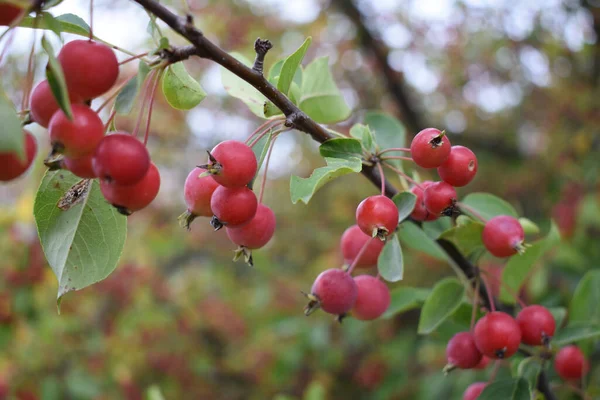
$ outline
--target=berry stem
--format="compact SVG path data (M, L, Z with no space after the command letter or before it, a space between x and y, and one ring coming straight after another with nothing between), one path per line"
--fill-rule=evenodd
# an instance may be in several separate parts
M105 125L104 129L105 133L106 133L110 125L115 118L116 114L116 109L113 108Z
M90 23L89 36L89 40L92 41L93 39L93 20L94 22L93 13L93 0L90 0L90 10L89 8L90 14Z
M380 162L379 162L376 164L380 175L381 185L381 194L384 195L385 195L385 177L384 172L382 166Z
M470 331L473 332L473 328L474 328L478 305L479 300L479 296L480 280L476 278L475 288L473 297L472 312L470 326Z
M277 138L277 136L275 136L270 143L264 166L263 178L262 179L259 197L258 202L260 204L262 204L263 197L266 184L269 164L271 156L275 141Z
M347 271L348 274L352 274L352 273L358 262L364 253L371 242L373 240L377 238L375 237L371 237L362 247L354 259Z
M157 74L157 70L153 70L147 77L144 85L142 97L142 102L139 113L134 130L132 132L132 136L137 136L145 109L148 98L148 94L153 80Z
M120 66L135 60L141 58L142 58L148 55L148 52L146 52L133 56L132 56L120 62L119 63L118 65Z
M456 206L467 211L469 213L473 214L474 216L485 224L487 221L481 214L471 207L463 203L459 202L457 202Z
M144 145L147 145L150 129L151 117L152 119L153 104L156 96L155 96L158 85L163 74L165 70L163 67L156 75L156 78L154 82L150 96L149 106L147 119L146 124L146 129L144 137Z
M274 134L279 133L284 131L276 128L279 128L283 123L283 121L277 121L279 122L275 124L266 129L257 136L247 145L252 148L253 147L266 135L274 130L276 130Z
M498 371L501 365L501 360L496 360L494 364L494 366L489 378L488 383L489 384L491 384L495 379Z
M410 154L410 149L408 148L388 148L381 151L377 154L379 156L385 153L390 152L409 152Z
M491 278L496 282L500 284L509 294L510 296L514 298L521 308L525 308L527 306L514 291L500 279L499 279L495 276L484 269L482 269L481 272L486 275L487 278Z
M137 75L133 75L133 76L129 78L115 89L111 95L100 105L96 111L96 113L98 113L105 107L114 99L116 98L121 91L124 86L128 84L131 80L137 77Z
M410 157L398 156L384 156L379 159L384 160L400 160L411 161L412 163L413 159Z
M387 167L399 175L403 177L408 181L413 184L420 189L424 191L424 188L417 182L402 171L396 168L392 165L389 163L384 161L385 166Z
M282 121L285 119L281 118L273 118L275 119L270 119L266 121L253 131L248 137L245 142L248 146L248 144L255 135L264 130L271 124L275 122Z
M488 299L490 310L491 312L495 312L496 310L494 299L492 294L490 290L490 286L486 283L485 279L482 275L481 277L481 281L486 291Z

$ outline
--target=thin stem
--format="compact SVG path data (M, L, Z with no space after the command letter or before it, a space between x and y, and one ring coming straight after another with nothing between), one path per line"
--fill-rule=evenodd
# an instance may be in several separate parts
M145 109L148 98L148 92L154 78L157 72L158 71L154 70L148 76L144 85L142 97L142 102L139 113L136 123L135 127L132 133L132 136L137 136L141 123Z
M262 132L254 139L249 143L248 144L249 148L254 146L267 134L277 128L283 125L283 121L278 121L278 123L270 127Z
M385 153L390 152L409 152L410 154L411 150L408 148L388 148L378 152L377 156L378 155L379 156Z
M495 312L496 310L494 299L490 289L490 287L485 280L483 276L481 276L481 281L486 291L488 297L488 301L490 306L490 310L491 312Z
M116 115L116 109L113 108L105 125L104 128L105 133L107 132L109 127L111 123L114 119Z
M496 360L494 364L494 366L489 378L488 383L489 384L493 382L495 380L496 376L501 364L501 360Z
M150 96L149 108L148 113L146 125L146 129L144 139L144 145L146 145L148 140L150 129L151 118L152 118L153 105L155 98L156 90L160 81L162 75L164 71L164 68L158 72L154 83L152 89Z
M470 326L470 331L472 332L474 327L477 311L479 299L480 280L476 278L475 291L474 290L473 303L472 312Z
M382 160L400 160L411 161L412 163L413 159L410 157L398 156L386 156L379 158Z
M89 36L89 40L92 41L93 39L93 20L94 22L93 13L93 0L90 0L90 23Z
M254 136L260 132L261 132L268 126L274 122L280 121L284 121L284 118L277 118L273 119L270 119L266 121L253 131L248 137L244 143L248 144Z
M376 164L380 175L381 181L381 195L385 195L385 177L384 172L382 166L380 162L379 162Z
M93 38L98 42L102 43L110 47L115 50L119 51L123 53L131 56L135 56L137 54L133 52L122 48L113 44L96 37Z
M133 75L133 76L129 78L115 89L111 95L100 105L96 111L96 113L98 113L105 107L114 99L118 96L122 89L133 79L137 77L137 75Z
M498 283L508 292L510 296L514 298L517 303L519 304L521 308L525 308L527 305L520 299L519 295L512 290L512 288L508 287L505 282L501 281L503 280L498 278L488 271L482 268L481 272L486 275L487 278L491 278L495 281L494 282Z
M148 52L144 52L146 53L139 54L126 59L120 62L119 63L118 65L120 66L137 59L142 58L148 55L150 53Z
M364 253L371 242L373 240L380 240L375 237L371 237L362 247L358 253L350 266L347 271L351 275L358 262Z
M408 181L414 185L422 190L424 190L424 188L417 182L402 171L396 168L388 162L384 162L385 166L395 172L399 175L403 177Z
M266 158L264 168L263 176L260 189L259 200L258 199L259 204L262 204L263 197L266 184L269 164L271 157L272 151L274 147L275 139L276 141L277 137L274 137L270 144Z
M471 207L463 203L459 202L457 204L458 207L467 211L472 214L478 219L484 223L487 223L487 221L481 214Z

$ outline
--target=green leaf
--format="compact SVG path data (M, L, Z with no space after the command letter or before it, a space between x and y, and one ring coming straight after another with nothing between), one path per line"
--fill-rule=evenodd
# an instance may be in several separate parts
M318 381L314 380L310 384L306 389L304 393L303 400L326 400L327 397L325 389L322 384Z
M25 160L24 138L23 129L21 125L21 121L17 115L13 105L0 87L0 121L2 121L2 134L0 134L0 152L5 153L11 152L16 154L21 160Z
M399 241L396 235L392 235L390 238L389 236L378 258L378 271L383 279L390 282L396 282L403 279L403 258L402 249ZM375 241L380 239L371 239Z
M556 226L553 221L547 237L538 241L526 249L525 253L520 255L515 255L510 258L505 267L502 274L502 282L505 284L501 287L500 300L509 304L514 304L516 301L510 293L518 293L521 286L527 277L530 271L541 256L547 251L556 245L560 240L560 235Z
M60 64L54 55L54 52L51 46L44 35L42 38L42 46L48 55L49 59L46 69L46 76L51 90L61 109L69 119L72 119L72 111L65 78Z
M432 332L458 309L463 300L465 289L462 283L455 278L445 278L437 283L423 305L421 312L418 328L418 334L428 334Z
M425 232L412 222L406 221L400 225L400 227L397 233L401 241L407 246L415 250L421 251L439 260L446 260L447 258L445 253L441 247L425 233Z
M542 366L536 358L532 357L528 357L523 360L519 364L517 373L519 377L525 379L529 386L530 392L536 389L538 377L542 370Z
M87 193L79 203L73 205L66 211L59 209L57 203L72 186L81 180L67 171L46 172L39 188L34 205L34 215L40 240L47 260L56 276L59 284L57 300L60 304L61 297L69 291L79 290L106 278L115 268L122 252L126 237L126 217L118 213L116 209L106 202L100 191L98 182L93 180Z
M331 158L339 158L348 160L350 159L361 158L362 154L361 144L358 140L350 138L334 138L326 141L320 145L319 150L321 156Z
M319 123L333 123L342 121L348 118L351 112L333 79L328 63L328 57L322 57L316 59L308 65L304 71L301 88L302 95L299 102L299 108L315 121Z
M273 138L272 133L272 129L268 134L264 135L252 148L252 149L257 160L257 167L256 174L249 185L249 187L253 187L255 179L256 180L268 152L269 147Z
M567 311L566 308L562 307L551 307L553 308L549 308L550 313L552 314L555 320L556 324L556 329L559 329L562 325L567 315Z
M399 213L399 222L403 221L406 218L411 214L414 209L416 202L417 196L410 192L406 191L395 194L392 200L396 205L398 209Z
M84 36L89 36L89 25L82 19L76 15L68 13L53 18L54 21L50 21L50 17L45 17L39 20L36 26L35 19L37 18L26 16L21 22L19 26L22 27L33 28L37 26L38 29L50 29L56 31L57 27L60 27L58 32L69 33ZM50 25L54 27L52 29Z
M45 12L41 14L41 20L43 20L46 27L48 29L52 31L60 38L61 36L61 25L60 21L56 20L50 13L45 13Z
M516 218L518 215L516 211L512 205L504 200L494 195L487 193L481 193L471 193L464 198L461 202L473 209L482 217L487 220L499 215L508 215ZM478 217L473 214L467 209L463 209L464 212L474 218Z
M301 89L299 85L294 81L293 81L290 88L289 97L292 102L297 106L299 105L299 101L301 97Z
M600 337L600 324L596 323L582 322L576 322L574 323L570 323L565 327L558 331L552 339L551 343L557 346L561 346L587 339Z
M580 321L600 322L600 270L589 270L579 282L570 303L569 310L569 318L571 322Z
M162 89L168 103L174 108L181 110L189 110L196 106L206 97L206 93L199 83L189 75L182 61L168 66L162 79Z
M118 114L126 115L132 111L136 98L140 92L143 84L150 70L147 64L143 62L139 62L138 71L136 77L130 80L117 95L115 102L115 109Z
M504 379L495 381L485 387L485 388L478 398L478 400L531 400L531 393L529 389L529 386L526 380L522 378L516 378L514 379Z
M299 200L307 204L317 190L327 183L336 178L354 172L360 172L362 168L362 163L359 158L343 159L326 157L325 160L327 166L315 169L309 178L301 178L297 176L292 176L290 182L291 203L296 204Z
M268 81L272 84L276 86L278 82L282 67L285 60L286 59L281 59L272 65L269 71L268 76Z
M165 400L165 399L158 385L152 385L147 389L146 396L146 400Z
M276 106L271 101L267 100L264 105L264 109L263 112L265 117L269 118L278 115L283 115L283 112Z
M230 95L243 101L255 115L261 118L265 118L264 109L264 105L267 100L267 98L251 85L226 69L222 67L221 74L222 83L225 89ZM229 54L236 58L240 63L250 67L252 66L252 62L250 61L242 55L234 52Z
M374 111L370 111L365 114L364 122L374 133L376 145L381 149L405 147L406 143L406 129L397 119L390 115L382 112ZM387 162L402 170L402 160L387 160Z
M422 228L427 234L430 238L435 240L439 238L442 233L452 228L452 222L451 218L439 218L433 221L423 222L422 224Z
M297 70L300 66L308 48L311 44L312 38L308 37L300 47L293 53L285 59L281 67L277 88L286 95L288 95L289 89Z
M429 295L430 291L429 289L409 287L400 287L391 291L391 300L390 305L381 318L390 318L397 314L421 307Z
M375 141L374 136L369 127L369 126L361 124L354 124L350 130L350 135L360 141L364 151L371 153L375 152Z
M478 249L483 248L482 235L484 224L469 218L467 223L462 225L458 225L448 230L441 234L440 238L447 240L455 244L455 245L464 255L468 256Z
M525 234L529 235L530 234L539 234L540 232L540 228L532 221L526 218L519 218L518 220L522 227L523 227Z

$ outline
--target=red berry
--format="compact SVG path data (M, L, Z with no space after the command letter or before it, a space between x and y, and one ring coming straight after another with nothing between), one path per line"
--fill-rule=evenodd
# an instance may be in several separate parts
M220 186L214 191L211 200L211 208L221 224L231 227L240 226L250 222L256 213L258 203L255 195L253 191L246 187L236 188L231 188Z
M504 215L500 215L489 220L485 225L482 235L482 240L487 250L493 255L497 257L506 257L511 256L519 252L523 251L524 231L521 225L517 219L513 217Z
M451 149L451 145L449 140L445 134L437 129L433 128L428 128L419 132L413 139L410 147L412 158L416 164L424 168L437 168L449 157Z
M37 85L33 90L31 94L30 107L31 116L34 121L40 125L47 128L52 117L60 108L51 90L47 80L44 80ZM79 96L69 93L70 102L73 104L82 103L82 99L79 98Z
M357 297L352 310L352 316L359 320L373 320L381 316L389 307L391 299L389 290L386 284L379 279L369 275L361 275L354 278L358 291Z
M148 170L143 179L132 185L122 185L112 182L100 181L100 187L101 191L107 201L118 209L122 214L129 215L134 212L142 209L149 205L155 198L159 192L160 184L160 175L158 170L154 163L150 163Z
M124 133L116 133L104 137L98 145L95 152L93 160L93 168L97 177L108 182L113 182L120 185L129 185L134 184L142 179L147 173L150 163L150 157L144 144L131 135Z
M446 350L447 361L449 365L464 369L468 369L475 368L480 362L483 356L476 346L474 336L469 332L460 332L453 336L448 343Z
M6 3L2 3L0 6L0 26L10 26L22 12L23 9L15 5Z
M367 242L371 241L354 267L359 268L368 268L377 265L378 258L385 243L380 240L371 240L371 237L365 234L358 225L354 225L346 229L341 238L341 249L344 260L348 265L351 265L362 248Z
M250 222L240 227L226 227L226 231L228 236L233 243L239 246L243 246L249 249L259 249L266 245L272 237L275 231L276 221L275 215L271 209L263 204L259 204L257 208L255 216L250 221Z
M83 157L74 158L64 157L62 161L64 168L68 170L75 175L82 178L95 178L96 176L93 170L92 164L93 154L82 156Z
M423 199L426 209L431 213L437 216L451 213L457 200L457 194L454 188L446 182L440 181L431 184L424 190Z
M346 313L354 306L358 293L357 284L351 275L340 269L330 269L323 272L318 276L313 284L310 296L315 297L304 310L307 315L315 309L319 307L329 314L341 315Z
M518 349L521 339L521 332L519 326L513 317L503 312L490 312L479 320L475 326L474 332L475 342L477 347L481 353L493 359L503 359L512 356Z
M524 308L520 311L516 318L522 333L522 342L529 345L538 345L547 344L554 334L556 326L555 319L548 309L539 305L533 305Z
M37 151L37 144L33 135L28 130L23 130L25 136L24 140L25 152L25 160L20 159L15 153L9 152L0 152L0 181L9 181L14 179L23 174L33 162Z
M399 221L399 215L397 207L392 200L383 195L371 196L363 200L358 206L356 212L356 220L358 225L363 232L371 237L377 234L380 238L384 238L395 231Z
M53 116L50 121L48 129L53 149L70 157L79 157L93 153L104 136L104 126L99 116L92 109L85 105L77 104L72 104L72 111L73 118L70 121L68 117L62 110L57 111Z
M480 395L486 387L487 383L483 382L478 382L471 384L466 390L463 395L463 400L476 400Z
M425 206L423 199L423 194L425 189L434 182L430 181L424 181L418 186L414 186L410 191L417 197L416 200L415 207L412 212L411 216L414 220L421 221L430 221L437 220L438 216L429 212Z
M448 158L437 169L440 178L451 185L457 187L461 187L466 185L472 181L476 174L478 165L476 156L471 150L463 146L452 146L450 154Z
M570 345L563 348L556 354L554 362L555 370L562 379L567 380L580 380L589 370L589 363L580 349L574 345Z
M220 184L227 187L242 187L247 185L254 177L257 171L257 160L251 148L245 144L241 142L233 140L228 140L217 144L210 153L210 163L206 165L206 169L213 174L214 179Z
M74 40L63 46L57 58L62 67L69 90L78 95L84 99L91 99L99 96L108 91L115 83L118 77L119 71L118 61L112 49L106 45L88 40Z
M485 369L491 361L492 360L488 357L484 355L485 356L482 356L481 360L474 368L474 369L481 370Z
M211 208L210 203L212 195L219 185L213 178L212 176L199 176L206 171L199 168L195 168L187 176L184 186L184 196L186 204L190 213L196 216L210 217L214 214Z

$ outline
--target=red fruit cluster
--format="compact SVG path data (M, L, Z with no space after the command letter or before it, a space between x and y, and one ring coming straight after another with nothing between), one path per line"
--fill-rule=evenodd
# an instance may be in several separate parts
M10 181L22 175L32 164L37 152L37 145L34 137L28 130L23 130L24 140L24 155L22 159L16 152L0 152L0 181Z
M493 255L497 257L508 257L524 251L524 232L523 228L518 220L511 216L501 215L490 219L486 223L482 235L482 240L487 250Z

